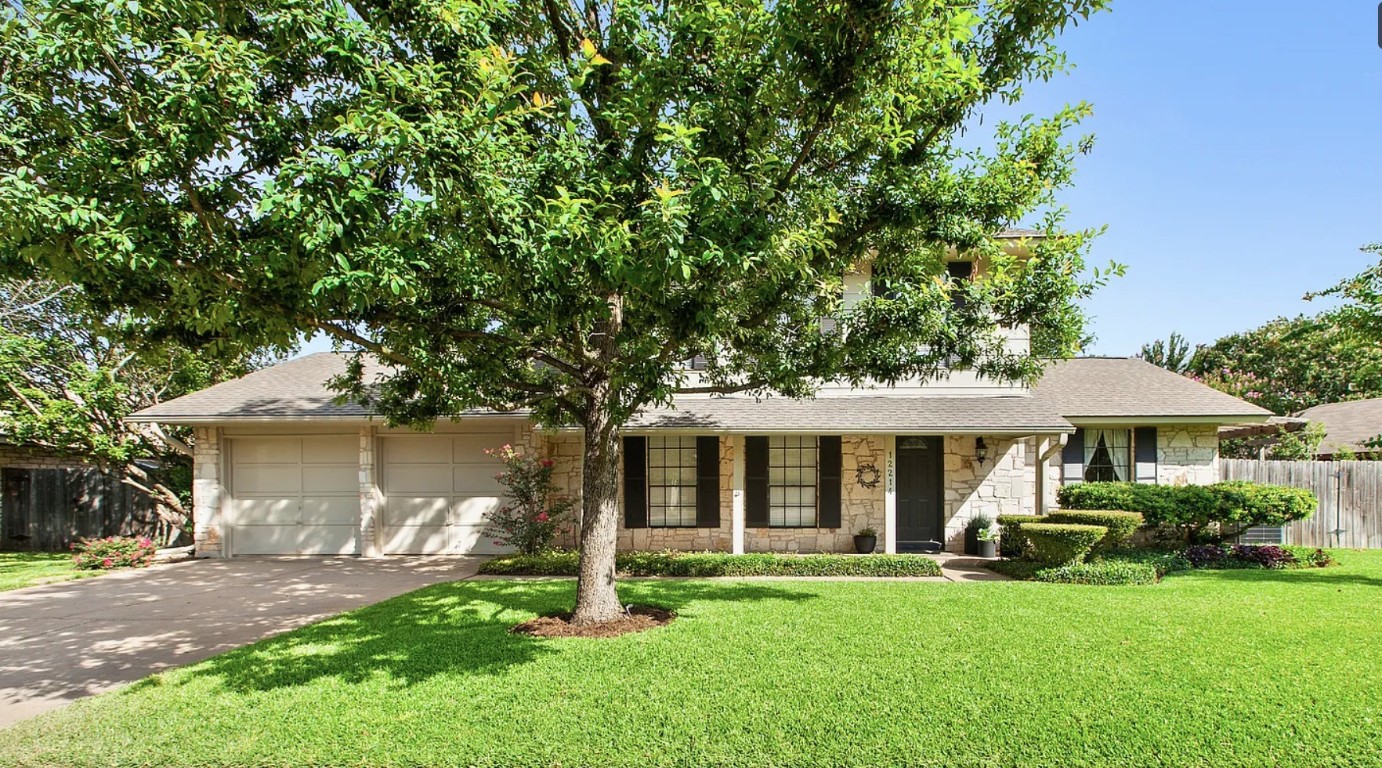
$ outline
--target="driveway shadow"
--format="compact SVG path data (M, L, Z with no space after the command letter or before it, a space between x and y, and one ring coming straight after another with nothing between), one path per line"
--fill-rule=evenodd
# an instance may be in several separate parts
M349 683L384 679L390 687L406 688L440 675L494 675L558 650L561 643L618 643L626 639L541 639L510 633L511 627L533 616L571 609L576 586L573 580L535 581L479 580L437 585L342 615L210 659L187 672L188 680L212 677L224 688L240 692L263 691L304 685L328 676ZM816 595L776 585L735 582L641 582L620 591L623 601L656 605L679 613L694 603L709 601L807 601ZM164 679L157 677L138 682L133 688L164 685ZM677 621L696 621L694 614Z

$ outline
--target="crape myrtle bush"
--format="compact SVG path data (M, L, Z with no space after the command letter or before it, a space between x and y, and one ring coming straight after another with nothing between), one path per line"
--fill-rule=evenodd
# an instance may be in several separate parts
M617 573L626 576L671 576L694 577L737 576L879 576L902 577L941 576L941 570L936 560L920 555L870 555L866 556L827 554L787 555L756 553L738 555L726 553L661 551L657 552L628 552L616 554ZM498 575L530 575L571 576L577 574L578 553L574 551L550 551L534 555L510 555L488 561L481 568L482 573Z
M121 568L133 568L146 567L153 562L157 548L154 542L148 537L122 537L113 536L97 539L84 539L72 545L75 567L84 570L107 570Z
M1237 531L1260 525L1281 525L1309 517L1317 507L1317 498L1309 490L1291 487L1238 481L1227 481L1210 485L1159 485L1119 482L1080 483L1060 487L1057 498L1063 510L1120 510L1142 514L1146 525L1175 529L1185 540L1193 542L1217 541Z
M1023 524L1020 531L1030 543L1030 560L1050 565L1060 565L1083 561L1095 543L1101 540L1109 530L1103 526L1041 522Z

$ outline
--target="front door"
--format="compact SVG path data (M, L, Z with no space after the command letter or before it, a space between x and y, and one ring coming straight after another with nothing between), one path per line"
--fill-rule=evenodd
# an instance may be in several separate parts
M896 515L898 551L937 551L943 548L943 460L942 437L899 436L897 440L896 483Z

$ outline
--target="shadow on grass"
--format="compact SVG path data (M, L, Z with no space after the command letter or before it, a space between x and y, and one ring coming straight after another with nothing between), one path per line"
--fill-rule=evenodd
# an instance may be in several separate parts
M218 656L188 670L188 682L211 677L230 691L249 692L307 685L327 677L354 684L377 679L392 687L408 687L441 675L491 675L558 650L554 643L618 643L620 639L583 639L545 640L510 633L511 627L534 616L570 609L574 601L575 582L495 581L458 581L429 587ZM802 603L815 595L769 585L704 582L644 583L620 589L623 601L654 605L679 613L693 603L707 601L783 600ZM166 684L160 676L130 686L134 690ZM694 615L677 621L696 621Z

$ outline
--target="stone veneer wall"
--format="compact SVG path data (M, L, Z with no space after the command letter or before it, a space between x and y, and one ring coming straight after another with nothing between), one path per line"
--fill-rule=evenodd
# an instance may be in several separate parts
M989 458L980 466L975 459L975 437L950 435L944 438L944 466L945 540L946 550L962 553L964 530L970 519L982 513L992 519L1004 514L1035 514L1035 472L1027 462L1028 441L1023 439L986 438Z
M222 557L222 523L221 430L214 427L196 427L194 431L193 518L194 530L194 552L197 557Z
M86 466L88 464L79 458L59 455L45 449L28 446L0 444L0 467L7 467L31 469L51 469Z
M1170 426L1158 426L1157 479L1159 484L1184 485L1189 484L1201 485L1215 483L1221 481L1218 448L1218 430L1216 425L1192 425Z

